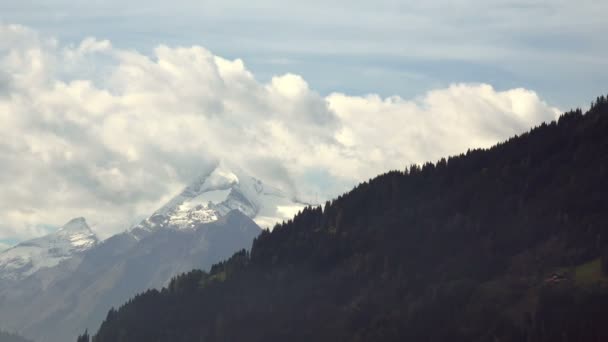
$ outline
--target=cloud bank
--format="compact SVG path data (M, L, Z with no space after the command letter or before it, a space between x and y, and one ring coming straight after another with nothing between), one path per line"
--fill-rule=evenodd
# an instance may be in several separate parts
M126 228L137 219L153 211L217 159L225 159L278 186L294 187L305 200L322 200L346 190L353 184L390 169L402 169L410 163L433 160L474 147L486 147L541 122L556 118L559 110L547 104L532 91L525 89L497 90L486 84L455 84L408 100L397 96L383 98L377 95L355 96L339 93L321 96L299 74L276 75L267 82L259 82L240 59L230 60L215 55L203 47L172 47L160 45L150 55L114 47L110 41L87 38L77 45L67 45L22 26L0 25L0 187L0 238L27 238L43 234L48 224L59 225L76 216L85 216L103 237Z

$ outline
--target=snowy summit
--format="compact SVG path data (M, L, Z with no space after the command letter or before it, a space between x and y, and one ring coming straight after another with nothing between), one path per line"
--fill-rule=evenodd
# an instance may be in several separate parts
M180 193L158 210L131 230L136 236L142 234L162 228L183 229L191 229L201 224L215 221L232 210L238 210L255 221L259 226L272 228L274 224L290 218L299 210L304 208L306 204L298 200L294 194L269 185L235 167L231 167L222 162L217 165L211 171L200 176Z
M0 254L0 280L16 281L27 277L42 268L52 267L57 265L62 261L70 258L76 254L81 253L93 247L99 242L97 237L89 227L84 218L80 217L71 220L55 232L48 235L23 242L1 253Z

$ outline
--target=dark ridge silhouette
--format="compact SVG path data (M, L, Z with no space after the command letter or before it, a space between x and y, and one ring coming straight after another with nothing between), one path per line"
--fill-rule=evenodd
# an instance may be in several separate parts
M289 221L261 234L254 242L250 252L240 251L207 272L193 271L175 278L167 288L139 294L117 310L112 309L93 338L93 342L182 341L584 341L608 341L608 121L608 101L604 96L598 98L584 116L580 108L563 114L556 122L546 123L486 150L479 149L433 163L411 166L404 171L392 171L360 184L348 193L320 207L308 207Z

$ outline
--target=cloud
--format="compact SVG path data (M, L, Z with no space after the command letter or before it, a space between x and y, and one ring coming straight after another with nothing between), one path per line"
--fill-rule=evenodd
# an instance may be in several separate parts
M361 179L387 168L402 168L405 162L415 162L434 161L448 155L462 152L471 147L488 147L518 132L522 132L543 121L551 120L560 112L542 101L534 92L524 89L515 89L504 91L497 91L488 84L456 84L446 88L431 91L417 100L407 100L397 97L382 98L376 95L354 97L342 94L331 94L327 99L330 107L344 124L336 136L341 145L340 155L342 162L332 167L329 161L327 167L343 177L353 177ZM329 160L336 160L336 156L331 156Z
M486 147L543 121L554 119L559 111L543 101L532 90L518 89L499 91L486 84L458 84L431 91L415 99L405 99L397 96L384 98L377 95L351 96L340 93L322 96L297 74L276 75L267 82L259 82L241 59L224 59L199 46L185 47L158 46L151 55L115 47L108 41L88 37L77 45L66 45L21 26L0 26L0 68L3 72L5 95L0 97L0 163L3 167L0 177L0 218L0 238L26 238L43 234L42 224L60 225L75 216L85 216L95 230L104 236L120 231L157 208L217 159L225 159L276 185L291 189L307 200L321 200L347 190L349 186L392 168L403 168L410 163L433 160L474 147Z

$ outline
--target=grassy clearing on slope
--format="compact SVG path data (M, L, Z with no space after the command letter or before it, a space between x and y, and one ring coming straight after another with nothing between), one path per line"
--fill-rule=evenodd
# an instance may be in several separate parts
M608 285L608 276L604 275L601 268L601 262L600 258L598 258L586 263L579 266L574 269L574 280L577 286L587 286L600 284L601 285Z

